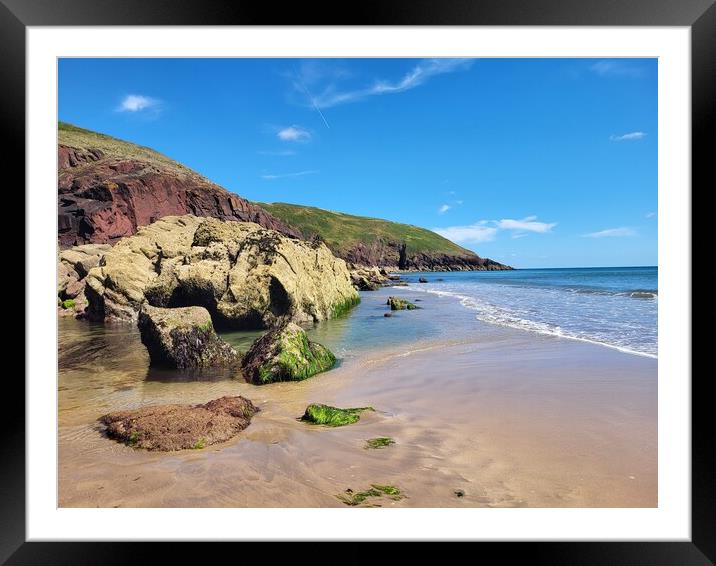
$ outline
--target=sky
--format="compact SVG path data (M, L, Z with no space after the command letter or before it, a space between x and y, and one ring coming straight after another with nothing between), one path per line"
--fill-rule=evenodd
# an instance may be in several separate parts
M520 268L657 265L657 59L232 59L59 59L58 119L156 149L245 198L261 202L288 202L397 221L430 229L483 256Z

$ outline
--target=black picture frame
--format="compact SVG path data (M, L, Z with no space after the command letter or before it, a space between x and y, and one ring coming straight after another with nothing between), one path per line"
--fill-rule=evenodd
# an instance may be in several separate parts
M496 25L510 26L537 25L595 26L690 26L692 35L692 188L700 184L705 192L713 158L709 148L716 103L716 7L713 0L581 0L567 3L562 0L443 0L439 3L426 0L387 0L358 3L287 3L278 7L266 2L195 0L117 0L111 3L94 0L0 0L0 56L3 86L0 101L4 146L2 162L15 164L6 173L17 176L4 186L24 187L25 137L25 34L27 26L144 25ZM712 397L707 394L711 371L692 379L692 534L690 542L560 542L482 543L479 557L498 554L501 561L525 560L549 564L594 564L703 565L716 562L716 491L715 452L709 426ZM2 441L0 447L0 562L11 564L99 564L149 561L149 551L159 549L163 560L206 558L206 545L170 544L138 543L25 542L25 439L24 384L7 368L5 405L14 405L15 413L2 412ZM386 559L395 551L383 547L375 552ZM258 546L244 543L239 559ZM357 560L360 554L343 548L339 552ZM463 550L458 545L447 550L448 555ZM691 375L679 375L672 379L691 379ZM32 211L25 207L26 218Z

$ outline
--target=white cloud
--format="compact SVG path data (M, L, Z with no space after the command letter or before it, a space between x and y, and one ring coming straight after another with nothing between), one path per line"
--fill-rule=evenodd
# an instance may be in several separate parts
M262 174L261 178L265 180L273 180L285 178L299 177L307 175L316 174L320 172L317 170L306 170L292 173L278 174Z
M433 231L446 238L454 242L461 243L479 243L493 241L498 231L497 227L487 226L483 221L475 224L464 226L456 226L444 228L433 228Z
M423 84L432 77L465 69L472 65L473 59L435 58L421 60L401 78L396 80L377 80L372 85L352 90L339 90L333 82L327 85L320 94L309 97L311 104L317 108L327 108L338 105L357 101L373 96L407 91Z
M601 76L618 76L636 78L643 77L645 73L644 68L628 61L600 61L590 66L590 70Z
M610 141L627 141L640 140L646 137L647 135L646 133L639 131L635 131L619 135L614 135L610 136Z
M595 232L584 234L583 237L595 238L612 237L628 237L635 236L637 232L633 229L628 227L621 227L617 228L607 229Z
M645 216L647 218L652 218L656 217L657 213L658 212L653 211L652 212L648 212Z
M525 232L546 233L551 231L558 223L547 223L537 221L537 216L529 216L520 220L510 219L504 219L497 221L497 227L501 229L518 231L519 232Z
M447 204L444 204L439 207L438 212L439 214L443 214L447 212L447 211L451 209L451 206Z
M280 140L285 141L309 141L312 137L310 132L296 125L294 125L281 129L277 132L277 136Z
M159 100L142 95L130 94L125 97L117 108L117 111L124 112L138 112L144 110L158 107L160 103Z

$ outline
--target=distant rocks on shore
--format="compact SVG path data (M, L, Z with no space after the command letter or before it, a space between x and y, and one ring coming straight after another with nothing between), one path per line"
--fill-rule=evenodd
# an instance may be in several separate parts
M213 444L229 440L249 426L251 419L259 410L251 401L240 396L224 397L198 405L169 405L149 406L130 411L123 411L107 414L99 419L109 437L125 443L129 446L150 450L169 451L188 449L200 449Z
M209 312L215 324L230 328L270 328L282 317L298 321L320 321L344 314L359 302L344 261L335 257L323 243L295 240L252 223L227 221L188 215L164 218L139 230L135 235L121 240L111 248L101 250L101 261L87 273L85 294L89 300L87 315L94 320L116 320L135 321L144 304L160 307L204 306Z
M392 311L397 310L414 310L420 308L411 302L394 296L390 296L387 301L387 305L389 305Z
M224 367L240 364L241 355L231 346L218 337L214 330L209 312L203 307L158 308L144 305L140 313L138 322L142 343L147 347L152 365L182 369L195 368Z

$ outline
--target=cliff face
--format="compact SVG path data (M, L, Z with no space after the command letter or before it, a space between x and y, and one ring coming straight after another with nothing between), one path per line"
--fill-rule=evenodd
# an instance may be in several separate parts
M259 207L211 182L186 168L171 166L170 162L123 155L92 146L76 147L60 144L58 148L58 236L61 247L93 243L111 243L122 237L133 235L140 226L148 225L165 216L189 214L255 223L294 238L301 238L301 233Z
M361 266L371 266L410 271L433 271L437 272L450 271L495 270L507 270L512 268L490 259L481 257L471 252L463 253L448 253L432 251L416 252L411 252L405 243L378 240L369 244L359 243L345 250L332 250L339 257L354 265Z

